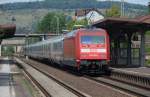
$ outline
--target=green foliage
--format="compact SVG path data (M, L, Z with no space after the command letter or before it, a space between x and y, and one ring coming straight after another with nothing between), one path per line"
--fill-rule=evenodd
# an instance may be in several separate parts
M150 60L146 60L146 66L149 66L150 68Z
M19 3L21 2L17 3L3 4L2 4L0 8L0 9L5 10L10 10L25 9L34 9L43 8L41 9L46 8L62 9L70 9L85 8L96 8L105 9L110 8L111 4L110 5L110 1L103 1L103 0L99 2L97 1L99 0L44 0L40 2L39 1L35 2L27 2ZM137 4L125 3L125 10L129 9L133 9L133 10L137 9L145 11L147 8L147 6ZM112 1L112 4L120 5L121 3L122 2Z
M121 15L120 9L117 5L113 5L110 9L106 10L106 17L120 17Z
M37 27L38 31L38 33L54 33L59 32L60 34L65 27L66 22L65 17L65 15L61 13L57 14L57 13L50 12L52 13L49 13L43 17L43 19L39 22Z
M71 31L72 30L73 30L75 25L80 25L87 26L88 25L88 21L85 19L81 20L72 20L67 23L67 30Z
M148 31L147 30L146 35L150 35L150 31Z
M25 44L31 44L41 41L40 38L38 38L28 37L25 42Z
M146 46L146 53L149 54L150 54L150 47L148 46Z
M4 35L4 30L2 29L0 29L0 39L3 39Z
M14 47L12 46L6 46L2 47L2 55L5 56L12 56L13 55L15 51L14 52Z
M81 25L86 26L88 25L88 21L85 19L78 21L80 20L72 20L66 21L66 16L64 14L60 13L59 14L57 13L52 12L50 13L49 13L43 17L43 19L39 22L37 27L38 31L38 33L49 33L47 32L52 33L62 33L62 30L66 29L71 31L72 29L73 31L74 25Z

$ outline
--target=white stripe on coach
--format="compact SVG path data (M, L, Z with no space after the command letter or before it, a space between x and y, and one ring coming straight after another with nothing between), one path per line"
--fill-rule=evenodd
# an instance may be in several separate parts
M87 52L98 52L105 53L106 51L106 49L81 49L81 51L82 53Z

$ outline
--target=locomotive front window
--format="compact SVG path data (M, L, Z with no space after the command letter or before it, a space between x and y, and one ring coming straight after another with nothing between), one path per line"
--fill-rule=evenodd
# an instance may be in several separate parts
M84 44L104 44L105 42L105 37L103 36L81 36L81 43Z

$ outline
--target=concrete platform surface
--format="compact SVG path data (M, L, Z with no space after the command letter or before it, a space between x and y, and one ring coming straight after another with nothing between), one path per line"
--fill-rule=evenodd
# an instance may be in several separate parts
M12 85L12 83L10 75L10 66L8 60L8 58L3 58L2 60L1 58L0 64L0 68L1 66L0 71L0 97L15 97L15 93L14 88Z
M150 68L146 67L140 67L136 68L114 68L112 69L117 69L127 72L132 72L130 73L134 72L132 73L138 73L144 75L150 75Z

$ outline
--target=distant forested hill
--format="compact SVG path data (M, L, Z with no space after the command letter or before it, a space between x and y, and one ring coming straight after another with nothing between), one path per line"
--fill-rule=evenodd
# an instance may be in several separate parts
M0 4L0 23L2 24L11 23L13 18L16 20L12 22L14 22L17 26L17 30L16 33L23 33L34 32L36 28L37 23L49 12L57 12L66 13L70 16L73 16L75 11L75 9L84 8L99 8L102 13L105 14L107 8L110 8L111 5L115 4L119 6L120 6L121 3L119 2L113 2L103 1L99 2L95 0L47 0L40 2L36 2L18 3ZM125 16L132 18L134 18L134 17L147 14L148 10L147 11L148 7L146 6L135 4L125 3Z
M118 2L115 1L111 3L107 1L99 1L99 2L95 0L46 0L44 1L31 2L23 3L16 3L2 4L0 5L0 9L3 10L10 10L25 9L33 9L46 8L61 9L71 9L86 8L96 8L105 9L110 7L112 3L113 4L116 4L120 6L120 4L122 3ZM137 4L125 3L125 9L132 9L147 10L147 6Z

